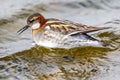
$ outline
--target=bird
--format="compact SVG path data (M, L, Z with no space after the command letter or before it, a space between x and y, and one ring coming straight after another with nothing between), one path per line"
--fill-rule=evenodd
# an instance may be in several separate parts
M71 48L83 46L98 46L98 45L103 47L107 45L106 44L102 42L102 41L95 38L88 34L89 33L105 29L108 29L105 27L98 27L90 26L79 23L73 21L67 20L63 20L54 18L50 18L46 19L42 14L38 13L34 13L28 17L27 20L27 25L23 27L19 30L16 32L19 34L23 33L23 32L29 28L33 29L32 30L33 40L37 45L51 48Z

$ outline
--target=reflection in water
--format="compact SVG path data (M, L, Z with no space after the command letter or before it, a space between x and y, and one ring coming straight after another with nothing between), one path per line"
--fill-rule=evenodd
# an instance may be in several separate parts
M107 15L110 8L115 9L119 9L119 5L116 5L115 2L119 3L116 0L113 5L109 5L114 1L100 0L96 1L92 0L84 0L86 1L75 2L71 2L59 3L59 2L47 4L48 5L37 5L34 7L30 9L25 9L23 8L20 12L15 15L14 15L9 19L1 19L0 22L1 27L0 30L0 79L3 80L109 80L114 78L117 80L117 78L113 77L115 75L119 76L119 71L120 63L119 65L120 42L119 23L120 25L119 19L114 21L112 21L104 23L110 19L110 20L116 16L119 17L118 10L114 10L116 14L117 15L113 15L114 12L110 12L109 15ZM74 21L78 21L83 23L92 24L106 23L102 26L108 25L106 26L108 27L112 27L110 31L107 31L99 32L93 36L95 36L99 37L102 41L109 45L109 48L96 47L88 46L73 48L68 50L66 49L60 49L58 48L52 49L36 46L31 46L32 40L31 34L30 30L26 31L23 36L22 34L21 36L16 35L16 31L25 24L25 18L29 15L37 11L43 14L47 17L53 17L63 19L68 19ZM103 16L106 15L106 17L104 17L104 22L103 20ZM105 78L106 79L101 79L101 78ZM112 77L108 76L112 75ZM104 76L107 75L108 77Z

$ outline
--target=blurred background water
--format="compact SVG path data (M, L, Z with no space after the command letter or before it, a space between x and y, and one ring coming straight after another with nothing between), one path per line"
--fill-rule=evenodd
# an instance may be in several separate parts
M31 0L27 1L19 0L12 1L14 0L1 0L0 3L0 80L120 80L120 57L120 22L120 1L118 0L68 0L70 1L62 0ZM17 29L18 30L26 24L26 18L31 14L37 12L38 12L42 14L47 18L52 18L65 19L69 20L88 25L102 27L113 27L110 29L97 32L91 33L91 35L100 39L109 45L110 45L110 48L105 48L88 46L84 47L73 48L69 50L65 49L50 49L42 47L32 45L32 38L31 31L30 29L23 33L22 35L18 36L16 33ZM66 54L69 57L65 58Z

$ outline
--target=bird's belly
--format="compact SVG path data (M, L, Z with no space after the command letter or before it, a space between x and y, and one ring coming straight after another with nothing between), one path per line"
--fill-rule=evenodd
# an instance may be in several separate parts
M53 48L58 47L58 43L57 43L50 41L40 41L39 40L38 45L48 47Z
M100 43L97 41L91 40L85 36L83 35L72 36L62 35L54 32L54 34L50 33L44 34L39 37L40 38L35 39L36 44L38 44L38 45L52 48L70 48L82 46L100 46Z
M39 40L38 45L52 48L70 48L82 46L100 46L100 43L98 41L86 40L80 39L78 40L72 39L66 38L68 39L65 39L61 40L63 39L59 40L54 40L56 39L50 40L46 40L40 41Z

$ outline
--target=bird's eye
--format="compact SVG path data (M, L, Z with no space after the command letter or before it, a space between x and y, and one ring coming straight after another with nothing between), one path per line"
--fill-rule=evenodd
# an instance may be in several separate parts
M28 21L31 23L36 20L32 19Z

